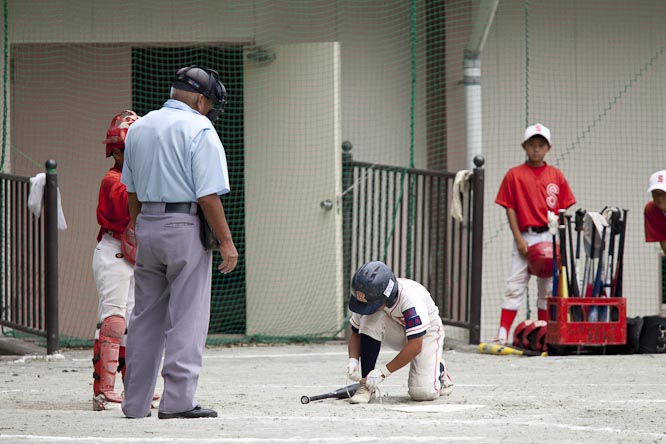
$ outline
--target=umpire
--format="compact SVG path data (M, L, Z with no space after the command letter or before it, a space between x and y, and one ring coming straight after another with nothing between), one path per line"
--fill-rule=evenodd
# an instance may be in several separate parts
M226 158L223 146L212 124L223 110L227 94L215 71L195 66L179 69L172 83L170 97L160 109L150 112L131 127L127 133L122 181L127 187L130 215L136 226L137 252L135 274L135 307L131 317L132 330L128 332L126 356L125 396L121 408L128 418L142 418L150 415L151 404L161 361L164 356L162 374L164 386L158 414L159 419L217 417L217 411L200 407L195 399L209 322L212 267L212 252L205 247L201 238L202 223L197 214L198 206L219 241L219 249L223 260L219 267L219 272L228 273L236 267L238 256L219 196L230 191Z

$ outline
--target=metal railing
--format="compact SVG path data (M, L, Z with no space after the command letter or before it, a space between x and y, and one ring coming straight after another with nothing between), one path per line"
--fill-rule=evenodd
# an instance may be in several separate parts
M482 242L483 212L483 157L477 157L468 193L461 193L462 222L453 219L449 213L453 198L455 173L390 166L354 161L351 154L351 143L343 146L343 246L345 294L349 294L350 279L354 271L364 263L371 260L382 260L393 269L397 276L410 278L419 282L429 290L439 308L443 323L469 329L469 343L478 343L480 339Z
M46 164L46 179L44 190L42 217L36 218L28 209L28 200L30 189L30 178L0 173L0 227L2 254L0 282L0 326L46 338L48 355L57 352L59 347L58 322L58 278L57 185L56 162L50 159Z

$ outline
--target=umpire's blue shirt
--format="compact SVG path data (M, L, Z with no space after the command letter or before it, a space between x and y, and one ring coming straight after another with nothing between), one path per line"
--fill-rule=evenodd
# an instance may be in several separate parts
M130 193L136 193L139 202L196 202L197 198L212 194L224 194L230 191L226 158L223 146L210 120L184 103L171 99L165 102L161 109L150 112L131 125L126 136L123 169L121 181Z

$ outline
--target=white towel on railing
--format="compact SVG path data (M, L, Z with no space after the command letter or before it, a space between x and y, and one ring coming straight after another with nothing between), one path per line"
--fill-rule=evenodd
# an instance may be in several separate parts
M468 170L462 170L457 172L455 178L454 178L452 202L451 207L451 217L461 223L463 222L462 205L462 193L469 191L470 187L469 179L473 173Z
M28 206L30 210L36 217L40 217L41 213L43 199L43 195L46 179L45 173L39 173L34 177L30 177L30 188L28 200ZM66 230L67 226L61 204L60 192L58 187L57 192L58 227L61 230Z

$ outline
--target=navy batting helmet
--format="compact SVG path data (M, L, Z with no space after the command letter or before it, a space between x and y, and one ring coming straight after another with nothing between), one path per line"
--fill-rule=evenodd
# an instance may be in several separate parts
M213 123L224 110L228 94L225 87L219 79L219 75L215 70L194 66L185 67L178 70L172 82L173 88L202 94L212 102L214 108L206 115Z
M395 304L398 294L398 283L394 274L388 266L382 262L376 261L367 263L358 269L352 279L351 285L352 291L349 302L349 309L353 312L363 315L369 315L375 313L383 304L390 308Z

